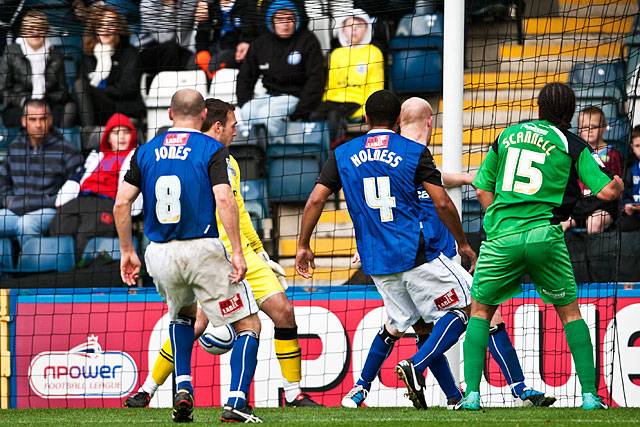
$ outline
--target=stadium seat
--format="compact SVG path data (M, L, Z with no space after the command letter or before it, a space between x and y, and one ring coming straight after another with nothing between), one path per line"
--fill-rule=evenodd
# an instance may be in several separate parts
M27 273L54 271L69 271L75 266L74 245L74 239L70 236L60 236L58 237L34 237L25 239L22 243L21 251L15 271Z
M319 156L299 154L300 155L289 155L282 157L269 157L268 164L268 191L270 202L302 202L306 201L314 186L317 177L320 171L321 163Z
M287 125L286 134L284 139L269 140L268 149L269 156L284 156L289 154L312 153L317 153L322 155L325 160L329 150L330 139L329 134L329 126L324 122L289 122Z
M609 102L615 102L618 106L618 112L623 114L624 110L623 105L625 86L624 64L621 60L611 62L585 62L577 63L570 72L570 84L576 95L576 99L592 100L603 99Z
M391 88L396 92L405 93L439 92L442 88L443 14L428 14L426 15L413 15L405 16L398 25L398 29L394 38L390 40L389 49L392 56L392 64L388 72Z
M81 127L74 127L72 128L64 128L59 130L63 135L64 139L72 145L80 152L82 148L81 135Z
M245 202L245 208L251 217L255 228L259 233L262 229L262 219L268 216L268 206L267 181L263 179L241 181L241 192Z
M254 126L251 130L248 136L237 135L233 143L229 148L230 154L235 158L238 163L240 170L241 179L246 180L263 179L266 175L266 129L262 126Z
M169 118L167 109L170 105L171 98L176 91L180 89L190 88L196 90L206 97L207 95L207 78L203 71L199 70L191 70L189 71L166 71L157 74L153 80L149 88L149 92L145 99L145 103L147 107L147 122L149 135L155 135L157 129L163 126L171 126L171 121Z
M121 257L119 239L117 238L97 237L89 240L83 252L82 259L85 260L96 259L101 253L105 253L113 259L118 261ZM139 246L137 240L134 238L133 244L137 252Z
M236 89L237 76L240 70L224 68L216 72L211 81L208 97L216 98L233 104L237 104Z
M608 122L607 130L603 136L604 140L619 150L622 154L626 156L628 151L628 145L631 127L629 119L626 115L621 115L612 121Z
M13 246L11 240L7 238L2 238L0 241L0 273L5 273L14 271L13 258Z

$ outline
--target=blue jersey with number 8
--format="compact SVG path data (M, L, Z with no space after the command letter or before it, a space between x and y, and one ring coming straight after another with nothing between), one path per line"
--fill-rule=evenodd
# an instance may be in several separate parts
M198 238L213 238L218 237L215 212L215 200L212 190L212 186L223 182L212 182L214 173L226 177L226 165L227 151L221 143L195 130L181 129L171 129L167 132L157 136L137 149L130 170L125 178L130 183L139 187L143 195L144 205L144 230L147 237L154 242L167 242L173 240L184 240Z
M436 183L440 184L440 176L426 147L392 132L373 132L352 140L335 149L335 159L351 218L354 224L357 244L364 272L368 274L381 275L407 271L434 257L425 246L431 240L431 231L428 225L421 225L421 208L416 192L416 183L432 179ZM420 254L421 234L423 252Z

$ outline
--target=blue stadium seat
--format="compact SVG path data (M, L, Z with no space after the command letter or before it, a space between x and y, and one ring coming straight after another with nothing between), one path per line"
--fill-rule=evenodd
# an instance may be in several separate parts
M269 157L268 164L268 192L270 201L275 202L301 202L305 201L315 185L315 181L320 171L321 162L319 156L315 155L301 155L288 155L285 157Z
M324 122L289 122L287 125L286 135L284 139L269 140L267 153L269 157L287 156L303 154L306 155L319 155L323 160L327 158L329 150L330 141L328 125Z
M261 220L268 216L268 206L267 185L267 181L262 179L257 179L255 180L247 180L241 182L241 192L245 202L245 207L254 222L254 226L258 232L262 229L261 225L262 221Z
M570 74L570 84L574 91L577 99L589 100L600 99L617 104L619 113L624 113L623 104L625 88L625 70L623 61L614 61L612 62L585 62L577 63L573 68Z
M113 259L118 261L121 257L119 238L99 237L89 239L83 253L82 259L88 260L97 258L101 253L105 253ZM139 244L136 239L132 241L137 252Z
M12 243L10 239L6 238L2 238L0 241L0 273L12 272L14 270L13 259L13 252Z
M443 18L443 14L427 14L417 13L402 18L395 35L389 42L389 49L392 56L392 65L387 71L391 88L396 92L403 93L438 92L442 89Z
M608 122L607 130L603 136L605 141L619 150L622 154L626 156L628 151L628 145L631 127L629 119L627 115L623 115L616 118L615 120Z
M27 272L31 273L53 271L69 271L75 266L74 245L74 239L70 236L61 236L57 237L35 237L24 239L22 243L21 252L15 272Z
M64 128L59 130L63 135L65 140L75 147L79 152L82 148L81 137L81 127L74 127L72 128Z

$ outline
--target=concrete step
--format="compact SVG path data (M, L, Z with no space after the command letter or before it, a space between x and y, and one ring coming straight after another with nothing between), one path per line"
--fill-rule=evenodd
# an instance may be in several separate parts
M475 127L477 128L467 128L463 129L463 148L473 144L484 144L493 142L502 129L492 127L484 128ZM442 137L442 128L435 128L429 145L430 147L435 146L441 146L443 142Z
M538 91L534 89L509 89L505 90L493 90L489 91L477 90L464 90L464 101L485 102L507 102L521 100L528 100L537 98Z
M329 285L333 286L345 284L359 269L360 264L353 264L350 257L335 257L333 258L316 258L315 262L316 268L313 272L313 279L306 279L299 275L295 270L295 258L281 258L279 262L285 270L288 284L295 286L325 286Z
M630 32L633 27L633 17L573 17L564 16L558 17L529 18L524 20L523 25L526 36L547 36L550 34L557 34L565 36L565 33L610 33L619 36Z
M569 77L569 73L549 73L551 74L528 72L470 72L465 74L465 90L510 90L533 89L541 89L546 83L555 82L567 82Z
M500 57L503 62L508 61L528 61L541 62L548 61L557 62L559 58L578 60L607 59L617 58L621 56L622 52L622 45L621 41L611 43L605 42L599 42L591 44L583 43L570 43L566 42L556 43L546 42L540 43L536 40L527 40L524 45L514 44L507 44L503 45L500 51Z
M330 237L311 238L310 245L316 257L350 257L356 252L356 247L355 238L339 237L334 238ZM296 251L296 243L297 239L294 237L281 237L279 241L279 254L281 258L286 257L295 257Z
M554 61L544 60L516 60L502 61L499 66L498 71L503 72L519 73L528 72L548 74L557 74L570 72L576 62L570 59L563 59L561 57Z
M562 16L587 18L592 17L627 17L635 14L638 10L637 2L633 0L558 0L559 9L558 14Z
M487 127L492 126L502 128L512 125L524 120L529 120L538 117L538 109L533 108L518 108L510 109L488 108L484 109L480 108L477 109L465 110L463 114L463 127L470 128Z

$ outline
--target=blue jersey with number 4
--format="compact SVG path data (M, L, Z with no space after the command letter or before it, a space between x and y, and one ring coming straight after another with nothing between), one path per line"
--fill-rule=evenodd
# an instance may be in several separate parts
M354 224L357 244L364 272L368 274L381 275L408 271L426 260L417 260L420 244L420 236L424 230L424 242L430 242L430 230L423 229L420 219L421 211L416 191L416 173L426 151L432 165L431 155L424 146L392 132L374 132L354 139L336 148L335 158L350 215Z
M144 232L152 242L164 242L197 238L218 237L215 213L216 208L209 171L212 158L225 147L220 143L198 131L172 130L157 136L137 149L135 161L140 171L140 186L144 202Z

